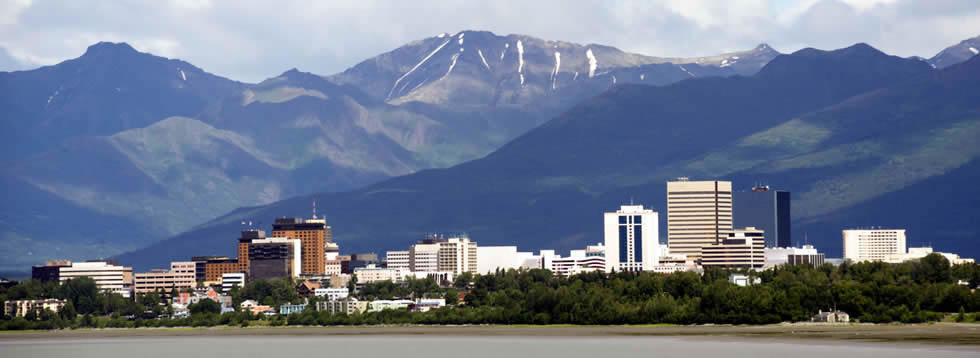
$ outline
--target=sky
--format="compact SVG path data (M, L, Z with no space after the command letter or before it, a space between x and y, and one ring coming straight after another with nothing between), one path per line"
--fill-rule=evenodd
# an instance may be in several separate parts
M290 0L268 1L238 0L70 1L0 0L0 71L23 70L56 63L82 55L87 47L99 41L126 42L141 51L184 60L213 73L244 82L257 82L293 68L324 75L340 72L362 61L415 40L463 30L487 30L499 35L520 34L551 40L609 45L626 51L661 57L693 57L749 49L763 42L786 54L805 47L837 49L862 41L892 55L931 57L946 47L980 34L980 0L660 0L638 1L499 0L487 1L425 0L397 1L367 0L345 1Z

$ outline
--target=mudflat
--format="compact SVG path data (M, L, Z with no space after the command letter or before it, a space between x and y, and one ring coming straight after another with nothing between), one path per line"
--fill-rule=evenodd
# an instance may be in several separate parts
M854 324L848 325L784 324L757 326L708 325L688 326L539 326L505 325L421 326L347 326L325 327L245 327L171 328L89 329L16 332L0 332L0 343L11 341L134 337L242 336L401 336L526 337L594 337L609 336L690 337L712 337L712 339L741 338L776 341L823 340L875 343L896 343L957 345L969 350L980 349L980 324L935 323L931 324Z

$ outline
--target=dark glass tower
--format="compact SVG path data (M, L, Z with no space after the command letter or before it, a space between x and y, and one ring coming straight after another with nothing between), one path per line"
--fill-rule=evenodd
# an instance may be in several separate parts
M733 196L733 223L735 228L755 227L764 231L766 247L791 247L791 217L790 192L786 191L770 190L768 186L754 188L747 192L735 192Z

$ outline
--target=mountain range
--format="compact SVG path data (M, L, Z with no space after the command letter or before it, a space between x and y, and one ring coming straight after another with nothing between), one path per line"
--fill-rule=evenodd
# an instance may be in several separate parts
M300 196L262 206L241 208L180 235L119 257L140 267L161 266L169 260L196 254L232 254L241 220L266 222L277 216L308 216L313 200L334 228L335 238L344 252L399 250L428 233L465 232L482 245L518 245L523 250L547 248L566 250L602 241L601 213L633 199L664 213L666 181L679 177L732 180L739 191L761 181L793 193L794 244L813 243L832 258L841 255L841 229L874 226L908 228L910 246L926 245L967 256L978 256L980 197L970 179L980 175L980 57L936 69L933 62L887 55L863 43L833 51L806 49L771 59L755 75L694 78L662 86L621 84L580 103L484 157L447 168L428 169L345 192Z
M752 75L779 53L764 44L747 51L700 58L666 58L627 53L611 47L543 40L521 35L497 36L489 32L467 31L419 40L362 62L339 74L322 76L293 69L254 85L219 77L186 62L138 52L126 43L97 43L78 58L28 71L0 72L0 130L13 134L2 146L0 178L4 183L5 205L0 208L0 271L52 259L101 257L136 249L190 229L237 208L268 204L294 196L322 192L341 192L430 168L445 168L483 156L583 101L621 84L665 85L692 78Z

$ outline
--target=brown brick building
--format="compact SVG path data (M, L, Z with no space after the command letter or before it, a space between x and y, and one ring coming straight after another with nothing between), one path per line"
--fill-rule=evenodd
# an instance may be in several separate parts
M287 237L301 240L301 275L323 275L325 272L325 249L326 243L332 241L331 232L331 228L325 224L325 219L314 219L304 220L301 218L280 218L275 220L271 237Z

